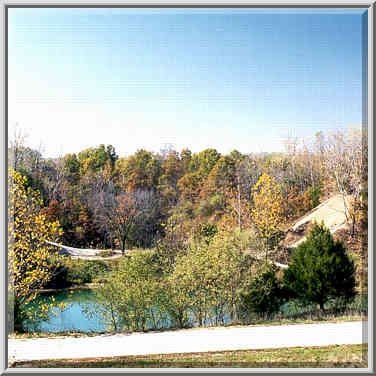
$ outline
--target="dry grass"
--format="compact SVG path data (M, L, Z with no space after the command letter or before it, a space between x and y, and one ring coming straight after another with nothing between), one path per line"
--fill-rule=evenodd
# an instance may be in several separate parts
M253 350L223 351L200 353L190 353L132 356L103 358L70 359L15 362L11 368L366 368L368 364L367 360L368 350L367 344L361 345L335 345L320 347L302 347L271 349Z

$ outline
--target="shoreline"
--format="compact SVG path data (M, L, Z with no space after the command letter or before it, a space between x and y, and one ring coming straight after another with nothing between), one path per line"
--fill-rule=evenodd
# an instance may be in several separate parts
M101 284L99 283L88 283L80 285L75 285L68 287L58 288L52 289L54 288L48 289L42 289L38 290L38 294L39 293L58 292L70 290L87 289L95 289L101 286Z

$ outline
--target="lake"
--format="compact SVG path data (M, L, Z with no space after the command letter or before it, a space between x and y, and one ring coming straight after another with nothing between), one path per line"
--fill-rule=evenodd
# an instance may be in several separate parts
M37 331L54 333L53 332L71 331L88 332L106 332L108 329L104 323L104 319L100 312L93 308L98 307L94 290L81 288L79 289L63 290L43 293L37 298L36 302L29 306L35 311L34 307L40 303L45 303L53 296L56 303L65 303L66 307L63 311L55 307L50 310L49 319L36 323L27 323L24 328L29 332L33 332ZM214 325L214 320L206 320L205 325ZM170 326L170 321L167 317L164 325ZM225 317L225 323L231 322L228 317ZM90 316L85 312L88 308L91 312ZM193 319L192 320L193 325L195 325ZM149 327L152 327L151 322Z
M44 293L38 297L38 302L43 302L52 296L56 299L56 303L66 303L66 308L62 311L57 308L52 309L55 313L52 312L49 319L40 323L38 330L45 332L76 331L85 332L101 332L106 331L106 328L102 321L103 321L100 313L96 312L90 317L84 314L83 310L88 307L94 307L96 304L96 297L94 291L89 289L73 289L71 290L65 290L54 292ZM36 329L31 325L27 326L28 331L35 331Z
M107 327L105 326L103 317L99 311L94 309L97 305L95 291L90 289L85 289L81 288L79 289L63 290L41 294L37 299L37 303L45 302L53 296L57 303L66 303L66 308L62 310L55 308L51 309L57 313L51 313L48 319L40 322L38 326L30 324L26 325L27 331L31 332L35 331L48 332L76 331L83 332L103 332L107 331ZM310 311L311 307L299 307L293 301L284 304L280 309L280 313L286 317ZM358 296L353 303L347 307L359 311L367 312L367 295L363 296ZM89 308L92 308L92 313L90 316L84 311ZM225 319L225 323L231 323L228 315ZM214 322L206 322L205 325L214 325ZM167 319L166 325L169 326L169 320ZM194 322L192 319L192 324L197 325Z

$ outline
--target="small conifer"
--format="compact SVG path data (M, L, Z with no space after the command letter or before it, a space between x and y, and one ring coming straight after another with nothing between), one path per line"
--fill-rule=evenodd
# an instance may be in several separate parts
M287 289L291 292L293 296L307 303L319 303L320 309L324 309L324 305L329 299L340 297L350 301L355 295L355 271L354 264L347 254L344 244L340 241L334 240L329 230L322 225L315 223L312 230L305 241L298 246L294 252L289 267L284 274L284 283Z

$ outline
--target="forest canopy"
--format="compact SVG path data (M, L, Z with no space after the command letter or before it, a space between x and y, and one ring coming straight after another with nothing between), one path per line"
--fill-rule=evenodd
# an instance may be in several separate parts
M352 201L346 212L354 233L362 221L361 208L362 196L366 195L367 163L367 144L359 130L343 130L325 135L319 131L310 142L291 137L285 141L285 153L253 153L243 154L236 150L224 155L210 148L194 154L190 149L176 150L172 147L156 152L141 149L131 155L121 157L112 145L100 145L56 158L45 158L41 152L28 147L21 132L16 133L9 146L9 158L12 168L25 178L27 186L41 194L42 212L51 223L58 220L63 231L62 243L75 247L116 248L124 250L134 247L147 248L155 246L159 240L165 236L165 227L168 221L178 222L191 235L220 229L253 228L267 243L277 236L283 226L315 207L334 192L352 196Z

